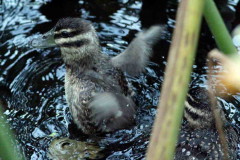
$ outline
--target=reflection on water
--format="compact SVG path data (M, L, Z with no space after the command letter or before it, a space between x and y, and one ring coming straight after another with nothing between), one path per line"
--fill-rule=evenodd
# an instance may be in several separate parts
M131 129L118 131L112 134L104 135L99 143L105 147L104 155L110 159L143 159L149 138L150 131L154 116L156 112L156 106L158 102L159 92L163 78L163 73L166 63L167 54L175 22L175 17L177 4L174 0L168 1L144 0L143 3L139 0L122 0L116 1L106 0L102 1L98 0L93 1L81 0L40 0L36 1L28 0L23 1L17 0L4 1L0 13L0 91L1 99L8 102L5 108L5 113L28 159L47 159L46 149L53 138L60 137L68 137L86 141L92 140L92 137L84 135L72 125L72 120L64 96L64 78L65 68L60 58L59 49L52 49L40 50L29 48L28 41L36 35L44 32L50 29L60 17L74 16L81 17L92 21L96 28L101 41L104 53L111 55L116 55L126 48L127 45L141 27L148 27L153 24L158 23L166 24L166 33L161 42L155 48L155 53L151 60L150 65L146 68L146 72L138 77L129 77L129 81L131 81L138 96L137 101L139 107L137 115L137 125ZM190 87L205 86L206 82L206 67L204 58L209 50L215 46L214 42L207 29L204 25L201 38L191 83ZM240 99L240 95L234 95L229 102L222 99L219 100L224 104L227 115L235 126L240 127L240 123L239 112L235 106L239 106ZM239 8L240 5L238 1L229 0L230 9ZM238 9L235 13L222 5L223 11L232 14L236 13L237 18L240 14ZM233 25L239 24L239 20L234 19ZM231 24L232 19L224 19Z

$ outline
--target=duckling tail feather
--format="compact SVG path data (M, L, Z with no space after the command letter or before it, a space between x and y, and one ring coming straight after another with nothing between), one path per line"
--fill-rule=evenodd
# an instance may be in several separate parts
M149 29L141 32L137 34L137 35L129 45L127 49L122 53L117 56L112 58L111 61L114 66L121 69L122 71L126 72L130 75L134 76L142 72L147 64L151 55L152 55L152 48L155 43L161 38L162 32L165 28L162 26L156 25L158 26L153 26Z
M124 95L107 92L103 92L105 93L100 93L96 95L90 103L89 106L92 111L92 114L93 120L97 126L98 126L100 131L109 132L119 129L127 128L128 127L132 125L134 121L135 111L135 105L131 99L131 98L124 96Z

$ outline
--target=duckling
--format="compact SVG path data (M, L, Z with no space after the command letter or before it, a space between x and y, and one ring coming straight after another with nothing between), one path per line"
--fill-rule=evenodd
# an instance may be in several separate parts
M56 46L60 47L62 58L66 67L65 82L65 91L67 102L75 124L86 134L111 132L120 129L126 128L130 126L134 123L135 114L136 110L136 106L132 99L132 93L124 76L123 71L131 75L136 75L143 71L152 53L152 47L160 38L162 31L162 26L154 26L147 30L139 33L124 52L112 58L102 53L98 38L95 30L92 24L85 20L78 18L63 18L58 21L55 27L40 37L34 39L30 42L33 47L43 48Z
M219 141L219 137L218 133L216 129L213 115L212 111L210 107L210 99L208 95L208 90L201 88L195 88L190 90L185 102L185 106L184 117L186 121L182 126L180 133L179 140L177 144L176 151L175 160L199 160L206 159L219 160L223 159L223 154L221 146ZM233 160L237 159L237 154L239 139L238 135L235 129L231 125L227 125L223 127L228 145L229 155L229 159L233 159ZM218 103L218 109L222 118L224 123L227 124L227 121L221 108L220 107L220 103Z

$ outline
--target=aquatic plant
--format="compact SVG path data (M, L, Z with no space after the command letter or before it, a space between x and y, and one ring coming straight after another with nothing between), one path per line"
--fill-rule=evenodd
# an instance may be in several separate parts
M184 0L180 2L177 14L176 22L177 22L175 30L174 30L172 43L170 48L167 67L160 98L156 118L154 124L151 138L147 154L147 160L168 160L173 159L174 155L175 145L177 141L183 113L184 107L184 103L186 96L194 59L195 55L196 48L198 40L201 21L204 4L204 1L194 0Z
M17 149L15 144L16 140L15 141L14 135L10 129L7 123L6 122L5 116L1 113L3 113L2 110L3 106L1 100L0 101L0 159L7 160L20 160L22 159L20 154L18 152L17 154Z
M174 152L179 133L184 107L184 102L186 97L189 80L197 44L202 15L203 14L219 48L222 52L228 55L233 55L238 52L232 42L231 38L219 13L213 1L211 0L200 1L196 0L182 0L180 3L177 14L177 20L176 28L174 31L173 39L169 53L168 64L166 68L166 73L161 93L160 102L158 106L158 112L155 120L151 138L147 154L147 160L169 160L174 158ZM219 126L221 120L217 114L214 114L218 131L220 136L220 141L225 149L226 145L224 141L224 135L221 135L222 130L222 126ZM225 160L227 157L227 151L223 149Z

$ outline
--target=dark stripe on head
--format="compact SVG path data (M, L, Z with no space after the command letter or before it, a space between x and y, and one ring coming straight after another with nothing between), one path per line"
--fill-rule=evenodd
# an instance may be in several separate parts
M204 117L202 117L196 113L194 113L191 111L186 107L185 108L185 112L194 120L202 119Z
M195 100L193 101L189 96L187 99L188 103L195 108L203 111L207 111L211 112L211 107L210 109L211 103L210 98L207 89L199 87L195 88L193 88L189 90L189 95L191 95L191 97Z
M80 30L66 31L61 32L60 30L60 33L55 33L54 35L54 39L67 38L75 37L75 36L86 33L90 31L90 28L87 29L89 30Z
M194 106L192 107L202 111L211 111L210 104L211 106L210 100L208 99L199 99L194 96L196 95L191 95L194 100L194 101L189 97L187 97L187 102L188 100L189 105Z
M81 39L83 40L78 40L74 42L64 43L60 44L60 47L80 47L89 43L90 41L87 39Z

